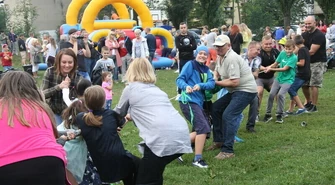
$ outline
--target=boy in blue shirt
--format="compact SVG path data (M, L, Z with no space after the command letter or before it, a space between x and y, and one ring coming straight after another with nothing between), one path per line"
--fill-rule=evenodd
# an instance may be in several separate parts
M297 60L297 56L293 52L295 48L295 44L293 40L287 40L285 45L285 49L281 52L277 58L275 63L265 68L265 73L272 71L278 72L277 76L273 83L268 100L266 113L264 118L264 122L268 122L272 119L271 112L273 105L274 98L276 95L278 100L277 105L276 118L276 123L283 123L283 118L285 99L285 95L288 91L291 85L295 79Z

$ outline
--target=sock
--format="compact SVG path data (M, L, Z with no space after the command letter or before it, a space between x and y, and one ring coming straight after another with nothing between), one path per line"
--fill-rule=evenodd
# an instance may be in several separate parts
M194 158L194 161L199 161L197 160L202 159L202 154L196 154Z

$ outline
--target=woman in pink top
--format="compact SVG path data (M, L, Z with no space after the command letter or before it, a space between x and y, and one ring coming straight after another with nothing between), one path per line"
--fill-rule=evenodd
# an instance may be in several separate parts
M119 49L119 44L116 37L116 32L114 31L110 31L107 37L106 36L105 45L106 46L109 48L110 52L110 58L113 59L115 66L113 73L113 79L114 81L118 81L118 68L122 66L122 62L121 58L119 54L118 47Z
M55 128L55 120L52 111L45 102L41 93L36 86L35 81L32 76L25 72L21 71L13 71L5 74L0 81L0 184L12 185L16 184L53 185L62 185L66 184L65 159L66 155L61 145L56 143L57 130Z

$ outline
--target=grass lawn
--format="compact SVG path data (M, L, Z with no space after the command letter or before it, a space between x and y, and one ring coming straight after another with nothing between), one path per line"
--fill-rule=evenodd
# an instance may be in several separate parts
M335 71L330 70L325 74L324 83L324 88L320 89L319 98L318 112L309 114L305 114L298 116L292 116L284 119L284 124L275 124L274 120L269 123L260 122L256 123L257 134L247 133L245 129L246 120L243 121L237 135L244 140L244 143L235 143L235 158L219 161L214 158L219 152L218 150L214 151L205 151L203 155L209 165L209 169L201 169L193 167L191 163L193 158L193 154L183 155L184 164L175 161L167 166L164 175L164 185L171 185L269 185L290 184L294 185L335 184L334 169L335 150L334 143L334 133L335 125L333 121L335 117L333 109L334 98L333 94L335 86ZM173 70L161 70L157 72L157 85L172 98L176 95L176 89L175 80L177 76ZM137 149L137 144L140 140L137 129L132 124L128 124L122 131L121 138L126 149L139 156ZM115 106L122 92L124 85L120 83L114 86L113 108ZM261 110L261 119L264 115L268 93L265 93ZM177 101L171 100L172 104L179 110L179 106ZM306 121L308 125L304 128L299 124L303 121ZM207 140L206 147L211 144L213 140ZM289 97L287 94L286 108L288 107ZM16 67L19 63L19 59L15 58ZM41 78L37 81L40 85ZM244 115L247 117L247 110ZM44 72L40 72L41 77Z

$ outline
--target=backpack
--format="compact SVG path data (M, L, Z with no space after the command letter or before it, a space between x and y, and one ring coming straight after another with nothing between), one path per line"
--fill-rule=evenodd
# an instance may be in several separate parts
M101 87L102 83L102 68L96 68L98 69L94 69L91 74L91 81L93 85L100 85Z

